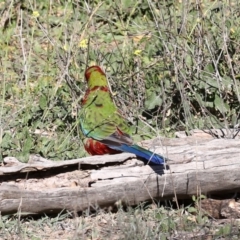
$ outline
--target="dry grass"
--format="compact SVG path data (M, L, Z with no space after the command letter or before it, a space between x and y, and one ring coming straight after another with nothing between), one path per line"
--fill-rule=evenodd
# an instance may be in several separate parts
M128 208L127 210L120 209L114 212L99 210L94 213L85 212L79 216L70 214L60 214L56 217L46 216L35 218L24 218L20 220L15 217L2 217L0 224L1 229L0 239L89 239L168 239L239 239L239 222L235 220L212 220L197 213L189 213L194 210L194 207L177 210L170 208L157 206L153 204L146 207Z

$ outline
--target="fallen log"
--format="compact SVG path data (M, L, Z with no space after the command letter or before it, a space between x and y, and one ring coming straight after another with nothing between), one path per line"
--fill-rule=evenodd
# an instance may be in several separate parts
M192 136L173 139L156 139L150 142L157 152L169 158L165 166L147 165L142 161L136 159L134 155L125 153L116 155L93 156L74 160L53 162L33 155L28 163L21 163L13 158L6 158L4 164L0 169L0 208L1 214L19 213L24 214L33 214L59 212L63 210L82 211L89 208L108 207L118 203L134 205L142 201L158 199L189 198L193 195L232 192L240 191L240 139L214 139L207 137ZM150 141L144 141L143 146L149 146Z

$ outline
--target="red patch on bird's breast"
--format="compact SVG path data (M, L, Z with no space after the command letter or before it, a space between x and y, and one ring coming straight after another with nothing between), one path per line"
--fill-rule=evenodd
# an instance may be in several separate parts
M96 71L105 76L105 74L99 66L92 66L88 68L85 72L85 77L88 82L88 78L89 79L92 72Z
M116 154L121 152L110 148L106 145L93 139L89 138L88 138L84 140L84 147L87 152L91 155L97 155L112 154Z

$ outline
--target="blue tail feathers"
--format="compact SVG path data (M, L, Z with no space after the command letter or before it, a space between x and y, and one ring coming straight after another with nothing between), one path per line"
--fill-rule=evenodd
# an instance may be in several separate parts
M152 152L137 145L130 145L122 144L121 146L116 148L114 146L114 149L120 150L120 151L132 153L147 160L148 161L153 162L151 163L159 164L163 165L164 163L164 158L161 156Z

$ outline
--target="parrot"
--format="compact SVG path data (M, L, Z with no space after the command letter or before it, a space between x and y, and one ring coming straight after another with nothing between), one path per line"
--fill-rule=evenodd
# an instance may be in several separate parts
M133 142L130 131L129 125L126 119L122 116L120 111L113 101L106 76L102 69L98 66L91 66L85 70L85 77L87 84L87 89L84 96L81 101L80 118L80 126L83 134L86 138L83 142L85 150L91 155L117 154L118 153L125 152L132 153L141 158L155 164L164 165L164 157L139 146Z

